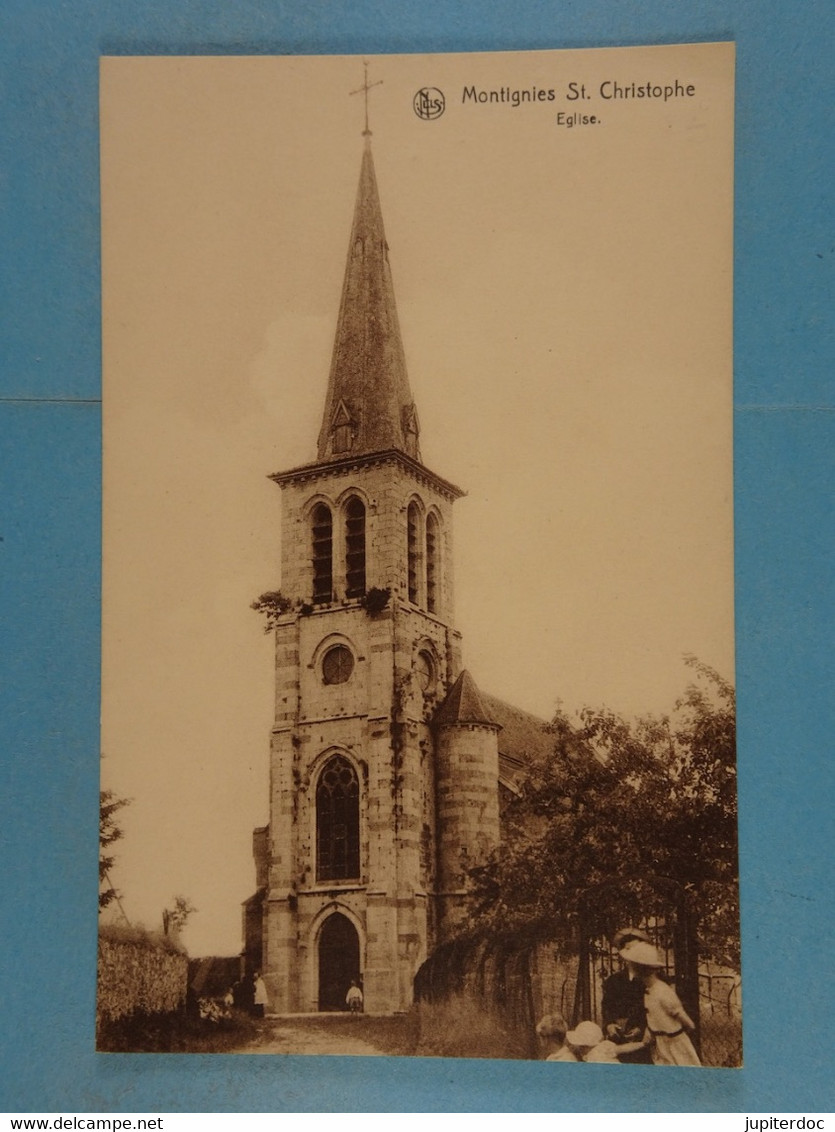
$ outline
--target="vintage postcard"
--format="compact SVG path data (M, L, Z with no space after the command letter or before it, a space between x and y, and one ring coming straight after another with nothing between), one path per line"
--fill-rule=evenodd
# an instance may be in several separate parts
M103 708L98 1045L99 1050L456 1056L738 1067L742 1044L737 882L732 533L732 333L733 45L716 43L524 53L353 57L112 57L101 63L104 408Z

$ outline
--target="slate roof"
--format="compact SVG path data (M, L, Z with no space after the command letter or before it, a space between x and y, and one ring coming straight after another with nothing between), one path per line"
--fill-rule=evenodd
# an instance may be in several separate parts
M480 693L485 708L501 727L498 737L499 755L499 784L517 794L526 769L531 762L547 757L553 749L553 737L548 732L548 723L539 717L486 693Z
M420 461L417 437L417 416L409 386L373 160L369 141L366 137L355 206L323 420L318 443L318 462L328 462L340 454L332 444L334 425L346 425L352 436L349 448L341 450L354 456L397 449Z
M547 757L553 749L553 739L548 730L548 722L491 695L480 692L469 671L463 670L436 714L434 722L436 726L453 726L459 724L494 725L498 732L499 764L499 784L517 794L527 768L533 762Z
M473 724L493 726L500 726L490 714L474 681L468 671L463 669L435 716L434 722L436 726L453 726L459 724Z

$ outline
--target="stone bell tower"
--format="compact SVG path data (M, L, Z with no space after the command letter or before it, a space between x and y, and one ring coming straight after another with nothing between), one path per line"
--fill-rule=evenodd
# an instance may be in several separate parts
M460 661L460 639L453 627L452 503L464 493L421 463L418 416L409 386L370 142L367 129L316 461L272 476L283 492L281 589L291 604L278 620L275 636L276 687L270 770L270 824L254 840L259 891L245 906L248 956L263 970L275 1012L344 1010L345 993L353 978L362 984L367 1012L388 1013L409 1008L415 972L463 906L465 870L498 842L498 726L490 719Z

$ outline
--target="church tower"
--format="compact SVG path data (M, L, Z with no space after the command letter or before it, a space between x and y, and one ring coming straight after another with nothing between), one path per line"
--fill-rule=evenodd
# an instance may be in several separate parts
M272 476L282 491L282 591L292 603L277 622L275 716L271 743L269 828L255 831L254 846L259 893L244 905L248 958L264 972L273 1010L280 1013L343 1009L350 980L361 982L367 1012L388 1013L409 1008L416 969L462 911L465 871L498 842L498 725L491 720L470 677L460 669L460 638L453 626L452 503L464 493L421 463L418 416L409 386L368 129L365 141L316 461Z

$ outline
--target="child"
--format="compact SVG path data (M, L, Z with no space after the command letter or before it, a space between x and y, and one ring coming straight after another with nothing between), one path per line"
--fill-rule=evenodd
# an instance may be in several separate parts
M579 1060L570 1049L564 1044L567 1030L567 1024L561 1015L553 1014L542 1018L536 1028L536 1032L546 1053L545 1060L550 1061L575 1061Z
M566 1035L566 1041L579 1060L589 1063L597 1063L620 1064L620 1055L635 1052L645 1047L645 1040L618 1044L608 1039L604 1039L603 1032L595 1022L584 1021Z
M356 980L352 980L348 991L346 995L346 1005L351 1013L361 1013L363 1005L363 994Z
M647 1019L647 1028L653 1039L652 1056L653 1064L700 1066L701 1062L689 1036L695 1029L695 1025L687 1013L673 988L658 977L658 970L664 965L654 945L641 941L632 941L620 951L621 957L637 969L645 987L644 1002Z

